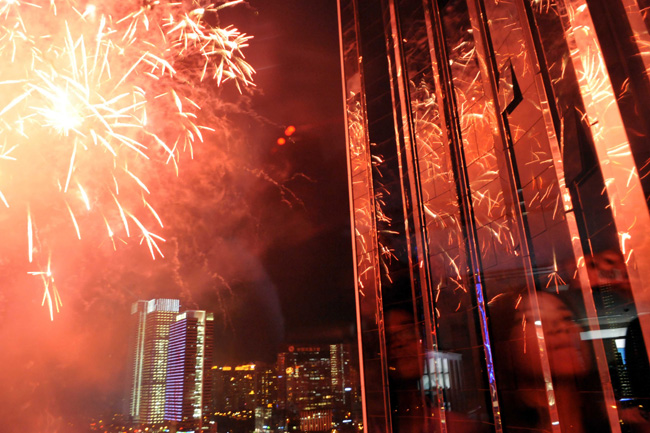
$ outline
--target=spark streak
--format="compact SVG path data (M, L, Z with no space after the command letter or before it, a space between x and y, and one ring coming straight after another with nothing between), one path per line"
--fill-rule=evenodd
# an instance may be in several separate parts
M207 23L222 8L240 4L241 0L206 6L197 1L103 2L96 5L78 0L37 0L28 3L15 0L0 1L0 58L5 66L0 71L0 132L4 141L0 148L0 198L7 213L27 209L27 243L29 263L38 263L37 254L48 254L48 269L29 273L42 276L45 302L52 308L59 306L49 263L53 253L56 260L55 220L72 224L79 238L95 226L106 227L114 248L121 231L130 238L128 219L137 227L153 258L164 255L157 244L165 239L151 232L148 224L164 225L152 202L143 199L143 193L152 194L158 185L148 183L152 171L171 163L177 172L181 154L204 140L203 132L214 130L204 124L201 108L210 89L199 87L201 82L210 80L218 86L230 80L241 93L244 87L253 85L254 69L245 61L242 50L251 38L233 27L220 28ZM124 227L116 232L110 227L119 226L121 220Z

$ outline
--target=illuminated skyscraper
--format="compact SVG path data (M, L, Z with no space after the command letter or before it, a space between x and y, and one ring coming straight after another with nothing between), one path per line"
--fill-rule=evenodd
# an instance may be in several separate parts
M179 426L192 427L198 427L202 426L203 416L211 405L211 388L212 382L210 376L212 361L214 331L213 326L213 314L202 311L186 311L177 315L174 323L170 324L167 364L165 409L164 420L177 422Z
M169 326L174 320L179 311L179 300L167 299L155 299L148 301L138 301L132 305L133 330L131 352L131 383L129 395L129 414L134 423L150 424L162 422L164 414Z

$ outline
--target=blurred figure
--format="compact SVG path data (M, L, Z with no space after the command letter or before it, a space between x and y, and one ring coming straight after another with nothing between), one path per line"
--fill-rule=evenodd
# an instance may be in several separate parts
M423 390L420 385L424 367L422 341L416 327L412 313L405 309L392 309L385 312L384 316L386 336L386 344L390 390L391 416L393 432L398 433L415 433L436 432L438 423L433 420L435 407Z
M440 431L440 423L438 406L436 400L436 385L428 380L424 382L426 355L422 339L422 333L411 311L401 308L387 310L384 314L391 404L391 414L393 433L434 433ZM492 431L489 425L452 411L445 411L447 431L451 433L482 433ZM430 384L431 389L424 386L425 382Z
M650 424L648 417L650 390L650 371L647 353L629 280L624 256L617 249L609 248L585 257L588 276L601 330L611 330L616 336L602 337L602 342L605 352L611 380L616 400L623 433L650 432ZM574 281L573 288L577 289L578 281ZM624 336L619 332L624 330Z
M590 342L581 339L582 327L576 322L577 314L561 297L553 293L537 292L534 299L526 294L519 296L505 295L490 304L491 329L495 342L494 355L504 432L519 431L523 429L538 429L542 431L551 431L553 420L551 415L556 409L561 432L575 433L604 433L610 430L598 375ZM551 383L546 382L541 355L547 356ZM535 301L539 309L539 321L535 309ZM547 392L552 388L553 394Z
M552 293L538 292L537 299L542 323L534 321L530 301L522 302L515 320L518 328L525 322L525 345L533 352L537 346L537 339L543 335L543 342L546 347L552 380L555 400L562 432L589 433L606 432L610 430L603 403L589 396L591 391L599 390L599 381L589 341L581 339L581 328L576 322L576 315L560 297ZM543 377L540 363L521 362L526 358L518 357L515 362L517 371L524 375ZM529 400L529 394L522 390L522 401L538 410L550 404L545 394L536 394L543 397L544 401ZM513 328L513 337L522 330Z
M620 288L629 290L629 282L627 274L626 267L623 255L617 251L610 248L605 250L585 257L589 279L592 286L618 285Z
M387 311L385 315L385 323L388 357L389 373L393 382L408 382L419 381L423 374L423 353L422 340L416 327L412 313L404 309L393 309Z
M575 311L581 309L581 303L567 301L572 293L560 293L536 292L540 321L536 321L530 296L523 296L518 303L508 338L514 347L511 352L512 375L515 376L518 390L515 394L515 401L510 401L509 416L503 415L506 427L512 419L517 427L536 428L549 428L549 409L554 405L557 410L561 432L575 433L603 433L612 431L605 406L603 389L596 364L591 340L587 339L577 320L582 316ZM650 425L638 408L621 408L619 401L619 413L622 431L626 433L650 433ZM545 392L544 376L537 345L542 345L548 358L553 390L552 399Z
M594 368L591 356L591 348L589 342L581 339L580 334L582 330L575 320L575 314L557 295L544 292L537 292L537 300L543 325L544 339L553 377L561 380L587 376ZM542 324L534 322L530 303L523 299L515 317L515 326L512 330L512 336L516 337L524 328L526 341L531 349L535 347L538 329ZM537 375L542 373L539 364L523 363L526 359L516 357L518 370L527 374Z

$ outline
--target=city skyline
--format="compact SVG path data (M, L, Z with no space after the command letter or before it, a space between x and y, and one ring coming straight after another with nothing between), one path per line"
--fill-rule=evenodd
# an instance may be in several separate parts
M87 235L78 240L67 218L60 234L64 248L53 271L63 304L51 323L47 307L41 307L41 278L27 274L25 250L19 246L26 233L22 219L14 233L6 233L1 263L13 272L3 274L5 286L0 305L0 339L9 349L0 356L3 367L0 382L10 393L0 398L0 418L15 429L73 429L69 424L85 426L84 418L118 410L127 373L122 359L126 358L127 323L117 321L137 299L178 298L186 309L202 308L215 312L216 335L226 349L219 354L229 363L274 359L276 349L286 339L304 340L309 337L330 340L354 334L354 309L344 137L335 3L282 1L253 1L220 12L221 25L233 24L255 37L244 51L248 61L255 64L257 89L241 98L234 87L224 90L224 100L214 100L214 110L232 113L225 124L215 123L215 136L207 135L204 145L194 147L194 159L187 158L180 162L178 177L153 174L143 181L160 185L147 199L152 202L166 226L158 231L167 241L160 245L166 257L153 259L134 237L127 245L116 239L117 252L103 231L99 241ZM290 124L297 130L282 148L275 143ZM301 53L311 53L309 62L301 63Z
M305 432L344 429L354 431L361 425L360 386L356 349L350 343L318 344L288 344L278 349L275 363L255 363L232 366L214 364L213 355L222 348L214 338L214 314L203 310L184 310L177 299L152 299L133 302L131 309L131 349L127 361L132 372L124 398L124 412L113 417L113 429L169 429L173 431L208 430L221 433L284 432L299 430ZM91 426L100 427L95 421Z

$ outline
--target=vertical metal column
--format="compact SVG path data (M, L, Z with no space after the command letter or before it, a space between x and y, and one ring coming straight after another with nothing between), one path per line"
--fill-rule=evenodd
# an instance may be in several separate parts
M492 402L491 408L496 432L501 433L502 429L496 379L494 372L492 349L489 336L482 278L482 269L477 237L470 185L466 170L466 162L462 144L461 131L451 75L438 4L436 0L424 0L425 13L428 21L429 36L431 43L433 64L438 67L435 73L439 86L444 107L445 119L452 151L452 157L454 164L454 172L457 184L457 194L459 198L461 213L461 222L466 238L467 252L469 257L470 273L475 292L475 300L479 312L480 334L482 338L485 364Z
M498 127L494 134L496 143L502 143L500 153L508 170L509 192L516 201L517 205L513 206L514 214L519 232L519 238L521 243L523 271L526 277L534 323L541 323L541 314L535 293L537 284L534 277L535 261L534 253L531 248L531 237L526 214L526 206L522 191L522 187L515 161L514 150L505 106L501 106L497 77L498 73L494 61L494 56L488 27L485 20L485 14L480 0L467 0L468 7L477 44L484 83L489 90L489 96L494 105L495 117ZM551 371L542 329L537 330L537 341L545 384L552 431L560 433L559 416L555 402L555 395L552 382Z

